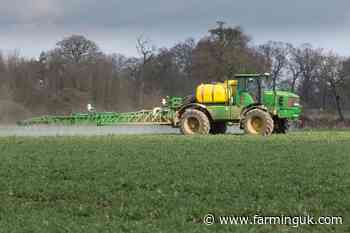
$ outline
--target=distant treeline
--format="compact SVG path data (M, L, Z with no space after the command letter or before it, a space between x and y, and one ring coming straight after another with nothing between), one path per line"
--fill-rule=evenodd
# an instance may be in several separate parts
M87 103L93 103L100 111L126 111L153 107L159 105L161 98L168 95L187 95L193 93L196 85L203 82L214 82L232 78L235 73L255 73L270 72L272 76L271 85L276 85L279 89L290 90L299 93L304 108L315 109L336 114L341 121L344 117L344 109L350 109L350 58L340 56L332 52L306 44L296 47L288 43L271 41L261 45L253 45L249 36L239 27L226 27L221 22L217 27L211 30L198 41L190 39L178 43L170 48L158 48L143 37L136 39L135 44L139 57L128 57L117 53L113 54L105 54L96 43L80 35L73 35L57 42L56 47L51 50L41 52L39 58L28 59L24 58L17 52L5 55L0 53L0 120L12 120L38 114L67 114L74 111L83 111Z

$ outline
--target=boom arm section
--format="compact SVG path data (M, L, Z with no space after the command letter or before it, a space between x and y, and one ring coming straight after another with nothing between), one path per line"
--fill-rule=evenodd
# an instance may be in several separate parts
M160 108L156 108L152 110L143 110L135 112L118 113L116 112L104 112L82 113L76 113L71 115L65 116L47 116L37 117L22 121L18 122L18 125L24 126L37 125L74 125L95 124L98 126L102 126L124 124L156 124L171 125L173 121L175 114L174 110L168 109Z

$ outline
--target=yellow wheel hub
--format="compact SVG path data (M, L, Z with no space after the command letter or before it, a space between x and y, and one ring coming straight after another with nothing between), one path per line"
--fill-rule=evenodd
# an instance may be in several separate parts
M199 131L199 127L200 125L198 119L194 118L189 118L188 121L188 126L192 132L197 132Z
M251 120L251 125L253 129L256 133L261 133L263 129L264 124L263 120L259 117L253 117Z

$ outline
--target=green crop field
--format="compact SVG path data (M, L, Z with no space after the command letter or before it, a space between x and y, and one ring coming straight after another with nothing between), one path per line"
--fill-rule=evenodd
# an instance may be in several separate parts
M0 138L0 232L31 232L35 233L48 232L151 232L179 232L183 233L200 232L350 232L350 131L324 131L322 132L304 132L266 138L232 135L188 137L177 135L153 135L85 137ZM219 216L224 215L237 216L342 216L343 225L302 225L298 228L286 225L204 225L202 218L209 213Z

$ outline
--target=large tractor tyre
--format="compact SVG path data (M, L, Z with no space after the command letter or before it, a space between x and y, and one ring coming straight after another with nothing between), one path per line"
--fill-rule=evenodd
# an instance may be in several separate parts
M244 128L245 133L255 135L270 136L272 133L274 129L274 122L272 118L269 113L264 111L260 109L253 109L248 112L243 120L242 124Z
M210 134L225 134L227 130L227 124L224 122L218 122L216 123L212 123L211 126L210 130Z
M274 122L274 129L273 133L278 134L286 134L288 132L289 128L289 123L287 119L276 119Z
M182 114L180 124L180 130L182 134L186 135L203 134L201 135L209 134L210 128L210 123L208 118L206 114L199 110L195 109L188 109Z

